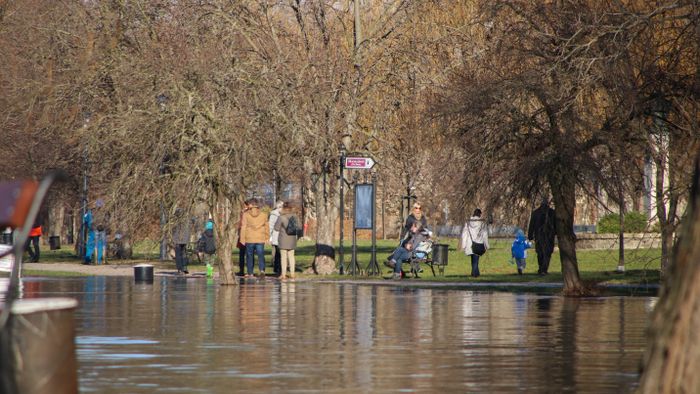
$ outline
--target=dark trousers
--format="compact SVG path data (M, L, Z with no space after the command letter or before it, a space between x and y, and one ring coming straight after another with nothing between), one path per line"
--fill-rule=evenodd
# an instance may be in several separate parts
M480 256L476 254L472 254L471 256L470 254L471 260L471 275L472 277L476 277L480 276L479 267L479 258Z
M254 255L257 255L259 268L260 273L264 273L265 269L264 248L264 243L246 243L246 251L247 273L252 275L254 270Z
M28 240L25 248L28 252L30 256L30 262L38 262L40 257L40 249L39 244L40 236L31 236Z
M550 262L551 256L553 252L553 240L545 239L539 239L535 238L535 249L537 254L538 264L538 274L547 274Z
M246 247L247 246L243 245L239 248L239 274L241 275L245 274L246 260Z
M279 246L275 245L273 245L273 252L272 250L273 256L272 255L273 263L273 268L274 272L277 276L281 274L281 255Z
M186 244L176 244L175 247L175 254L176 266L178 270L178 271L182 271L186 270L187 261L186 260Z
M548 273L548 269L551 258L551 253L550 253L546 251L537 251L538 267L538 274L546 274Z

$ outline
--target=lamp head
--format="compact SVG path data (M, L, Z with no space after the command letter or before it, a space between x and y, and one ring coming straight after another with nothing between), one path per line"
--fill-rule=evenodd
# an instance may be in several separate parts
M346 150L347 151L352 149L352 137L349 133L345 133L341 138L342 149Z

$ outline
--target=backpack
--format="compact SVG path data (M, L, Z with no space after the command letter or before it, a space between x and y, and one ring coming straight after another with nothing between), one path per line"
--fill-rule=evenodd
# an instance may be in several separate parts
M207 230L203 233L201 241L203 252L207 254L212 255L216 253L216 245L213 232L212 230Z
M289 219L288 223L285 230L286 234L292 236L297 236L298 233L300 229L297 223L297 220L295 216L291 216Z

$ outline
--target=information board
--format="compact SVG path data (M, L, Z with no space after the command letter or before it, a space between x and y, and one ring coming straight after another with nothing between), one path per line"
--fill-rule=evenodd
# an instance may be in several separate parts
M373 217L374 219L373 210L374 205L373 202L373 192L374 184L357 184L355 187L355 202L354 206L355 212L355 229L373 229Z

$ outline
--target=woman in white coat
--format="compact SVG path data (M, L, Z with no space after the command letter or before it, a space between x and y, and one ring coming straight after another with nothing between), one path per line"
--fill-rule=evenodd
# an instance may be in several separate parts
M484 254L489 247L488 236L488 231L486 222L481 218L482 212L479 208L474 210L472 217L468 219L464 226L461 237L461 244L465 254L471 256L471 276L476 278L480 276L479 267L479 257Z

